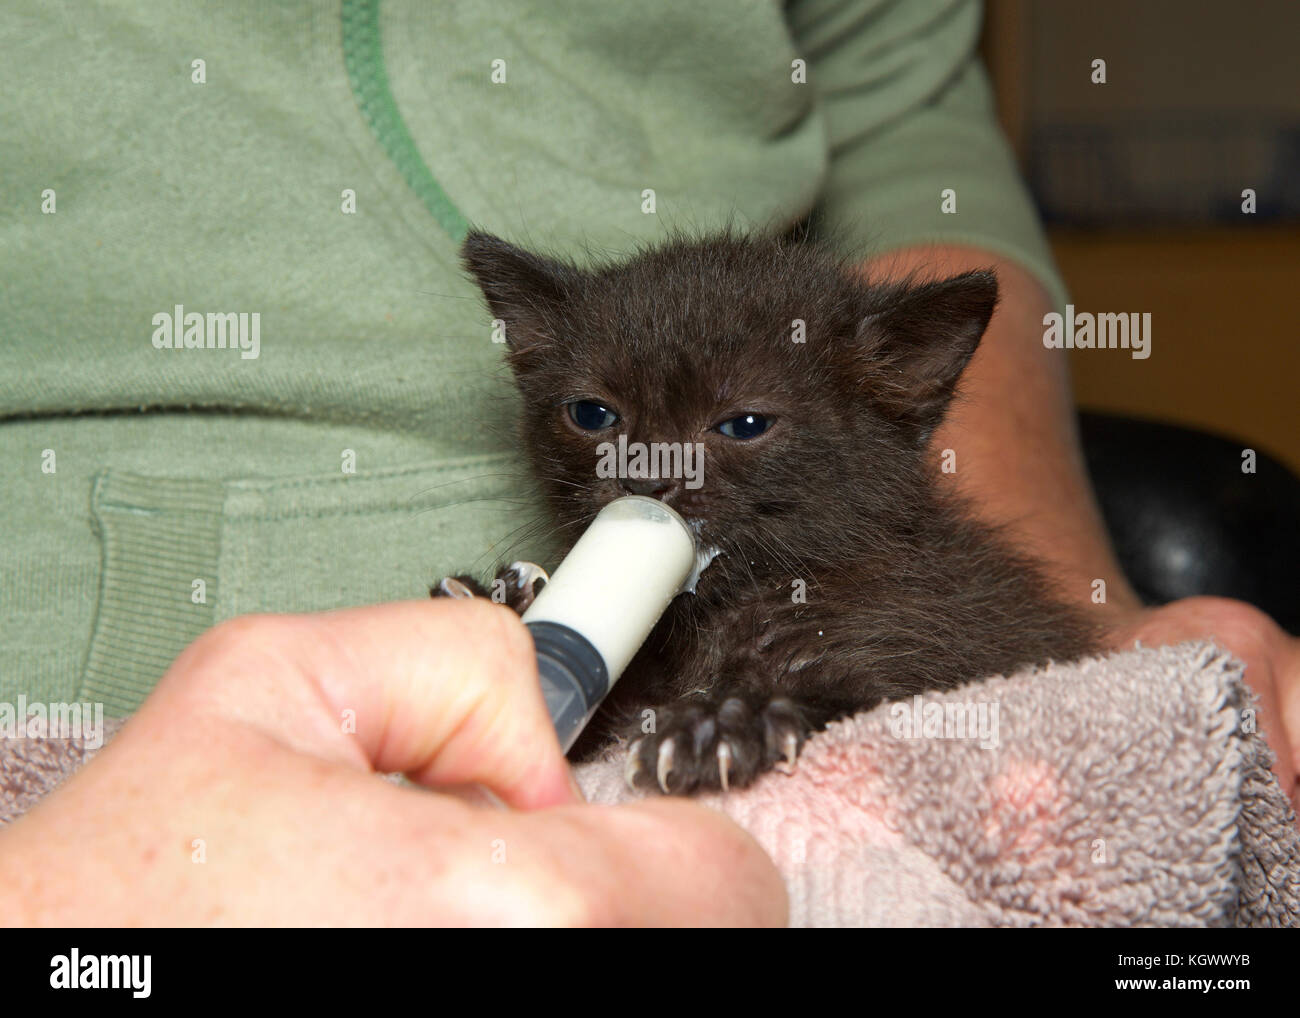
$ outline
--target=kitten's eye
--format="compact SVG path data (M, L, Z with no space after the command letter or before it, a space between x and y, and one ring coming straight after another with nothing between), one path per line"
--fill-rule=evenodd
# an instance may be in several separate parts
M567 405L569 417L579 428L589 431L598 431L612 426L619 421L618 415L604 406L592 401L576 401Z
M761 414L749 413L725 421L717 426L717 430L723 435L734 439L743 440L751 439L763 433L769 428L771 423L768 418Z

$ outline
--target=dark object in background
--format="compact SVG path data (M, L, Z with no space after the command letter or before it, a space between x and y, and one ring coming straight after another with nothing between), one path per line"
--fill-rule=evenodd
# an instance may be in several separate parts
M1289 633L1300 633L1300 480L1274 459L1256 449L1256 473L1242 472L1244 443L1186 428L1137 419L1088 412L1079 415L1084 453L1105 520L1125 572L1145 603L1159 604L1194 595L1214 595L1241 599L1267 612Z
M1238 226L1300 219L1300 127L1293 123L1278 124L1261 116L1243 116L1231 118L1116 118L1106 123L1042 125L1031 134L1026 172L1043 217L1048 224L1080 227L1223 223ZM1254 192L1254 212L1243 213L1246 186Z
M1297 85L1295 43L1300 34L1300 5L1291 0L1237 0L1232 5L1166 0L1090 0L1086 3L1032 3L1025 0L985 0L987 15L982 47L995 87L1000 115L1045 220L1055 225L1131 228L1137 225L1250 225L1300 221L1300 89Z

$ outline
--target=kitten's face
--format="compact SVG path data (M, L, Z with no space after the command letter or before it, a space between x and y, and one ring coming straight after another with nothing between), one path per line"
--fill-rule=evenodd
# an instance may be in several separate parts
M524 400L523 441L560 521L576 533L606 502L632 492L662 498L696 527L703 542L755 562L824 559L851 534L900 514L915 486L925 438L936 424L992 311L997 283L986 273L914 290L868 288L826 256L804 246L727 238L670 244L612 268L590 272L536 257L479 233L467 240L464 255L497 317L505 321L510 363ZM677 476L635 477L637 448L660 455ZM610 465L630 467L622 476L602 476ZM617 463L620 438L630 454Z

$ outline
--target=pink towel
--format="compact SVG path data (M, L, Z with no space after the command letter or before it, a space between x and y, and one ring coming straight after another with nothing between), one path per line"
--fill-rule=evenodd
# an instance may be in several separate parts
M751 831L785 876L795 926L1300 926L1300 836L1290 804L1271 772L1272 752L1252 730L1254 696L1243 683L1241 663L1206 643L1137 650L982 681L954 691L889 705L834 724L806 745L794 775L771 773L746 790L700 798ZM579 768L579 781L591 802L616 803L638 796L623 783L620 753Z
M700 798L749 829L785 876L795 926L1300 926L1300 834L1290 805L1270 771L1271 753L1252 725L1253 696L1243 682L1241 663L1206 643L1137 650L977 682L952 692L886 705L839 723L808 741L794 775L769 774L748 789ZM94 754L77 739L0 740L0 824L14 819ZM624 785L622 756L617 749L578 770L578 780L592 802L617 803L637 796Z

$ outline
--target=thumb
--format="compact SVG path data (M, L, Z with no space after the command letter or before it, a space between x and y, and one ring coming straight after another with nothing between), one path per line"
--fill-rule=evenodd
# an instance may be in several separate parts
M528 809L579 801L543 699L531 636L511 611L484 599L443 600L401 602L308 615L243 617L221 625L190 648L172 668L182 670L187 657L197 657L201 665L189 671L220 676L220 687L204 682L221 712L268 731L297 750L384 772L400 772L429 787L482 784L511 806Z

